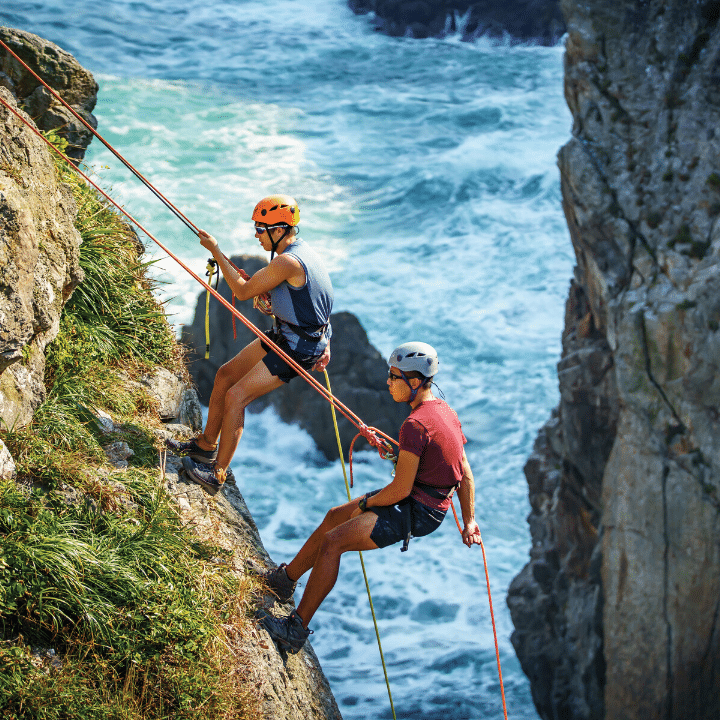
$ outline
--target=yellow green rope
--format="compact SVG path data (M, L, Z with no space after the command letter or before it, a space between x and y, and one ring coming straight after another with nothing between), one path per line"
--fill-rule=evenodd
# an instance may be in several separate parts
M393 720L396 720L396 717L387 670L382 648L379 631L368 580L363 558L362 552L358 551L370 606L379 650L387 688ZM331 410L338 446L339 452L345 483L348 500L352 499L344 461L342 446L340 438L335 409L334 405L330 403ZM332 394L328 372L324 370L325 379L328 391Z
M205 330L206 346L205 359L209 359L210 353L210 338L209 315L210 293L209 288L206 292L205 323ZM207 271L205 275L209 277L208 286L212 286L212 280L215 268L215 262L209 261L206 269Z

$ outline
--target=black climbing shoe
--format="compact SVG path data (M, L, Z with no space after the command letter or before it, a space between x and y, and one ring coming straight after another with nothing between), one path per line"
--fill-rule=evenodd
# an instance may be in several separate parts
M214 496L223 486L225 479L225 472L222 468L218 468L213 464L202 463L193 461L190 457L182 457L182 464L187 476L195 482L199 484L210 494Z
M165 440L165 445L173 454L181 456L187 456L200 463L211 463L215 461L217 456L217 448L212 451L205 450L199 447L194 438L188 441L180 441L170 438Z
M278 618L270 614L263 612L258 618L260 624L269 634L278 645L282 649L294 654L300 651L308 637L313 631L305 628L300 617L294 609L289 616Z
M259 575L271 591L281 603L287 603L292 599L297 583L289 578L286 571L286 564L282 563L279 567L262 571Z

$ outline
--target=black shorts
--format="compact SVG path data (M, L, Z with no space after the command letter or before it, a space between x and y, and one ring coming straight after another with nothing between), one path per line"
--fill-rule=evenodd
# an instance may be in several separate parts
M277 354L273 348L262 339L260 339L261 346L267 353L262 360L272 375L277 377L286 383L298 375L297 371L286 362L284 358ZM286 339L273 329L265 331L265 335L277 345L289 356L297 363L306 370L311 370L321 355L309 356L300 354L291 349Z
M367 507L367 511L377 514L377 520L369 538L380 548L386 547L405 540L407 529L407 522L403 522L403 514L409 512L410 517L412 537L420 537L430 534L439 527L445 516L445 511L433 509L423 504L411 497L407 497L395 505ZM379 490L368 493L369 496L376 494Z

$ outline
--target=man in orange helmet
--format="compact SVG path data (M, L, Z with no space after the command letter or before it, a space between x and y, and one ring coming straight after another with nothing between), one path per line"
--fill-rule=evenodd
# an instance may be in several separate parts
M283 195L274 195L261 199L252 213L256 236L265 251L271 252L271 262L247 280L234 268L220 250L216 239L202 230L199 234L201 245L211 252L235 296L241 300L269 295L270 306L264 311L275 316L275 327L265 334L304 369L322 370L329 360L330 318L333 301L333 290L330 278L319 256L298 236L299 208L294 198ZM217 371L209 403L208 417L203 433L188 442L168 440L167 445L174 453L183 455L183 465L187 475L213 495L221 488L244 428L245 409L249 403L288 382L297 375L296 371L263 340L257 338Z

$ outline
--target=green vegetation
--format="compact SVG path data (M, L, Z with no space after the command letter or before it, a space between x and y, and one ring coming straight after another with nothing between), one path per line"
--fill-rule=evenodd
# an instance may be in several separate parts
M153 428L159 424L150 399L125 381L159 364L178 371L183 360L153 290L137 236L106 203L68 168L57 167L63 181L72 187L79 210L76 225L83 238L80 261L86 277L65 307L58 337L47 349L46 398L29 427L0 431L17 464L18 480L0 481L0 716L9 720L104 720L253 718L259 714L238 641L249 626L252 581L233 573L229 552L183 528L175 506L163 489ZM100 443L125 440L134 451L128 470L119 471L108 464ZM118 432L103 434L94 416L98 407L112 413Z
M669 243L669 247L674 249L679 245L679 252L689 257L700 260L704 258L710 248L711 243L709 239L705 241L695 240L688 225L683 225L675 236Z
M716 190L720 190L720 176L717 172L713 172L707 177L706 182L712 189Z

